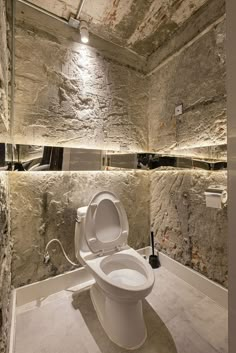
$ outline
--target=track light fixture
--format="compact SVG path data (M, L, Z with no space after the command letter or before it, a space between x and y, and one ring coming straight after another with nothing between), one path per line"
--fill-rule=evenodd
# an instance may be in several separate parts
M81 21L80 24L80 34L82 43L86 43L85 44L89 42L89 36L88 25L86 21Z

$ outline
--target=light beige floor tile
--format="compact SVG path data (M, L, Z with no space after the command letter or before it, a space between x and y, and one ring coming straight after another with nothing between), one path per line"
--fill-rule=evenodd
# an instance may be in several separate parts
M203 294L180 279L176 276L165 269L161 267L155 271L155 283L152 293L146 298L149 303L158 314L165 323L166 323L171 319L178 314L184 309L190 308L195 304L199 302L204 298Z
M169 322L167 326L175 342L177 349L178 353L219 353L212 347L210 343L203 339L193 328L191 324L184 312L178 315Z
M100 353L100 351L93 339L79 311L75 311L71 305L71 299L63 298L61 300L57 300L39 308L17 315L16 326L16 346L15 353L92 353Z
M131 351L134 353L177 353L176 347L168 329L161 320L157 314L148 303L144 300L143 305L144 318L146 323L147 329L147 339L143 346L138 349ZM80 311L95 341L100 349L102 353L124 353L131 352L117 346L117 345L111 342L105 333L98 319L95 311L88 291L83 293L73 294L73 306L75 309Z
M191 325L196 332L202 337L206 340L221 353L228 353L228 317L226 309L222 308L213 301L207 297L195 305L189 310L184 313L190 322L191 320Z

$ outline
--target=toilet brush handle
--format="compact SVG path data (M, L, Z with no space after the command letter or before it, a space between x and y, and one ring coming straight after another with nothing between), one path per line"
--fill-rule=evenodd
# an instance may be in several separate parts
M152 251L152 255L154 255L154 233L155 232L151 231L151 241Z

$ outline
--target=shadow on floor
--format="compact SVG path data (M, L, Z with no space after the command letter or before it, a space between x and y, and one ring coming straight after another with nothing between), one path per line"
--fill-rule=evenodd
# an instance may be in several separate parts
M143 305L144 316L147 328L148 336L146 341L143 346L135 350L132 350L133 353L178 353L173 339L168 329L157 314L148 303L145 299ZM98 319L90 297L90 291L88 290L82 292L73 294L72 297L73 298L72 305L74 309L79 310L90 332L102 353L115 353L132 352L129 350L123 349L110 341L103 329Z

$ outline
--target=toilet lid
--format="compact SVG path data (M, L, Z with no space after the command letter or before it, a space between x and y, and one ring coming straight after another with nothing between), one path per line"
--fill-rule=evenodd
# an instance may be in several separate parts
M88 246L93 253L104 253L110 251L117 251L122 245L127 244L128 233L129 229L127 216L123 206L117 197L109 191L105 191L99 193L94 196L89 205L87 210L85 222L85 235Z

